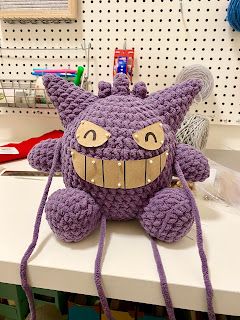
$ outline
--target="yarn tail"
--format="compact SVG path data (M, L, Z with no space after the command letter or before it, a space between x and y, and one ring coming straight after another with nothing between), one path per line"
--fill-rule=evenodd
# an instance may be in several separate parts
M54 155L52 166L49 175L47 183L39 206L35 222L33 236L32 241L25 253L21 261L20 268L20 274L22 287L24 290L28 300L30 312L31 320L36 320L36 311L34 303L34 300L31 288L28 282L27 271L27 264L30 257L37 243L42 216L44 208L47 198L48 194L55 171L56 165L59 158L60 151L61 145L61 140L60 138L57 144Z
M99 245L95 262L95 282L98 293L101 303L104 312L108 320L114 320L114 319L111 314L107 299L104 292L102 284L101 269L102 257L106 232L106 217L102 216L100 231Z
M206 254L205 255L203 244L203 237L202 233L201 222L199 212L195 202L195 200L190 189L189 188L182 171L178 162L176 160L175 165L175 170L177 174L177 175L181 182L185 191L188 196L191 203L195 221L197 234L197 243L199 254L201 260L202 266L202 271L205 285L206 289L208 313L208 316L209 320L215 320L216 318L213 307L213 291L209 275L209 273Z
M157 247L156 240L155 241L152 237L151 239L151 243L155 260L157 267L158 272L160 280L162 292L165 301L166 309L168 314L169 320L176 320L173 306L169 292L167 281L161 258Z

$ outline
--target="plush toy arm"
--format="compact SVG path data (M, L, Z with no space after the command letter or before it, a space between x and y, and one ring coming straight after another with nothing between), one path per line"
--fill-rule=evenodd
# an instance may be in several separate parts
M186 179L186 180L194 182L197 181L203 181L208 177L209 177L210 170L207 158L199 151L192 147L192 146L185 144L178 144L177 147L176 151L175 160L177 160L181 168Z
M54 155L55 147L59 139L48 139L39 143L32 148L28 155L28 160L30 165L34 168L40 171L47 172L49 172L51 168ZM56 171L60 171L61 170L61 166L60 159L58 165L57 163Z

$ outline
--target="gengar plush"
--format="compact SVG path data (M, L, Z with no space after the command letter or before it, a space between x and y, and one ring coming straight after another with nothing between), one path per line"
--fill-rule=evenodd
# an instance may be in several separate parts
M202 81L192 79L155 93L148 94L146 86L143 82L136 83L130 92L128 78L123 74L117 74L112 85L105 82L100 82L98 96L84 90L54 75L45 75L44 84L51 100L57 109L64 128L64 136L60 139L51 139L41 142L33 148L28 157L31 166L45 172L62 171L65 188L54 192L48 199L45 207L46 217L51 228L59 239L69 242L76 242L82 240L101 224L99 254L96 261L95 278L100 298L107 317L112 319L103 290L100 277L101 256L107 220L124 220L137 219L150 237L167 242L173 242L182 238L190 230L195 218L196 222L205 283L207 288L207 300L210 318L214 319L212 304L212 290L208 275L206 259L203 249L199 216L191 192L187 187L186 180L195 181L204 181L209 175L209 166L206 158L201 152L188 145L177 143L175 134L195 97L201 90ZM174 320L174 314L170 297L164 286L164 272L157 256L156 242L152 241L169 318ZM184 188L170 188L173 174L178 176L183 184Z

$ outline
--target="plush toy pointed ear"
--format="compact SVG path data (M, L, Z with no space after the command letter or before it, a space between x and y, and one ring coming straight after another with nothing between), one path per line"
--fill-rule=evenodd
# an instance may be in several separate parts
M159 111L159 115L163 118L163 122L169 124L174 131L177 131L181 124L189 108L194 100L194 98L200 91L202 87L202 81L193 79L172 86L169 88L162 91L159 91L149 95L149 97L145 99L146 103L153 104Z
M43 77L43 82L47 93L54 106L57 108L62 124L66 128L71 121L82 111L91 103L99 98L81 88L76 86L72 83L68 82L61 78L55 75L48 74Z

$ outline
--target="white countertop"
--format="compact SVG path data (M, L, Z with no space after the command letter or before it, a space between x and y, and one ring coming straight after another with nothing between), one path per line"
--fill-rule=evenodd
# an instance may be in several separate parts
M104 287L107 296L132 301L163 305L163 299L161 293L158 276L150 242L137 221L129 222L108 222L105 248L105 257L102 270ZM240 257L239 253L240 237L240 216L235 209L209 201L198 199L198 206L201 213L205 244L215 297L215 313L240 315ZM97 294L93 278L94 264L98 241L98 230L86 239L76 244L68 244L58 241L50 230L44 216L41 227L38 244L29 263L29 273L32 286L95 295ZM45 177L0 177L0 282L20 284L19 269L20 260L32 237L33 227L37 210L46 181ZM206 311L205 294L201 270L201 265L195 240L195 229L193 228L187 237L174 244L159 243L159 248L165 269L174 306L194 310ZM9 169L25 170L29 168L25 161L19 161L3 166ZM63 186L62 178L54 178L50 193Z

